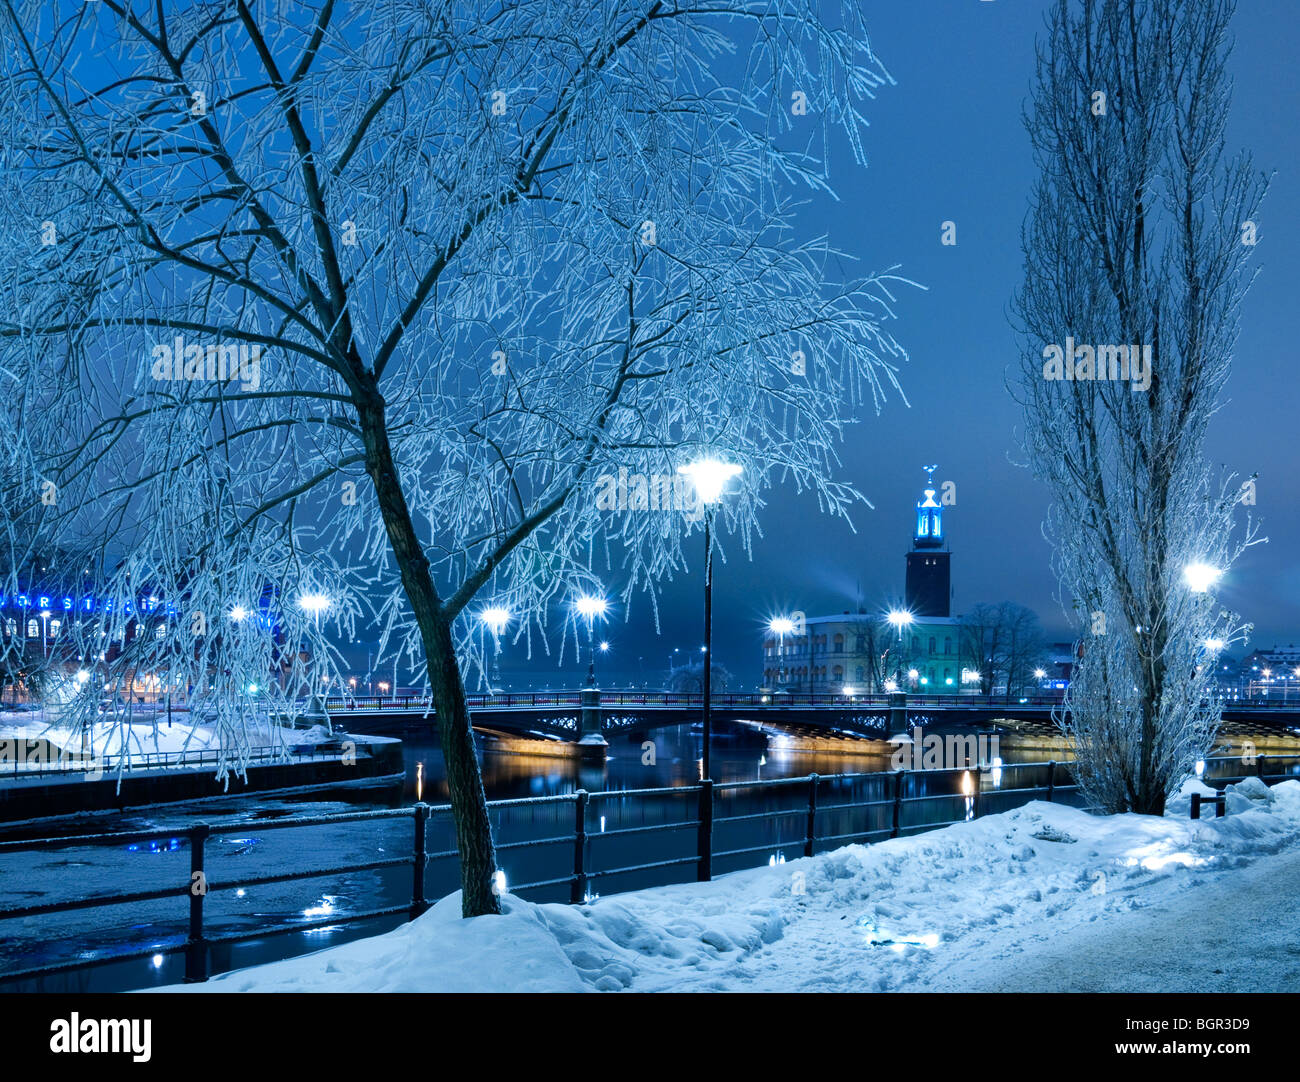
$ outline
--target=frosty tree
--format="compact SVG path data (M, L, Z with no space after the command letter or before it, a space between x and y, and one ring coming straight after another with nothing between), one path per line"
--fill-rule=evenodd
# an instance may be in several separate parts
M1212 585L1256 536L1249 523L1234 530L1243 487L1208 467L1202 453L1203 439L1228 375L1265 183L1245 155L1230 156L1224 144L1231 86L1225 70L1232 0L1059 0L1050 14L1027 124L1041 175L1024 232L1025 280L1015 305L1026 345L1016 391L1024 408L1027 463L1049 486L1054 502L1046 525L1063 591L1080 627L1083 651L1063 707L1077 745L1080 782L1091 799L1107 810L1162 814L1167 796L1211 746L1221 708L1212 687L1212 647L1245 631L1216 601Z
M606 511L596 497L620 469L654 478L706 452L744 465L744 484L719 521L747 548L766 487L777 481L813 491L827 513L845 514L859 494L835 477L837 439L860 406L878 404L904 354L890 333L892 274L844 279L830 244L794 230L795 201L829 186L825 149L833 131L861 162L864 105L887 80L853 2L832 26L812 0L701 0L686 7L643 0L379 0L371 2L52 3L0 0L6 42L2 87L5 224L0 330L6 408L41 410L26 439L61 494L57 512L107 553L113 610L82 624L83 646L109 684L131 672L160 671L236 743L252 713L295 711L305 695L338 677L322 628L379 619L385 643L427 671L453 802L467 915L497 911L491 832L465 698L464 675L483 660L474 618L487 605L513 613L506 636L545 644L555 610L614 570L628 597L682 567L682 538L701 524L687 509ZM141 610L144 587L161 608Z

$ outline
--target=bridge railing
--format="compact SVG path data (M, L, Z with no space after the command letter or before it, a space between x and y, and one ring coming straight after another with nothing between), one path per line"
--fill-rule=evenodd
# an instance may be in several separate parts
M338 759L345 754L337 743L320 745L299 743L295 744L256 746L223 752L219 749L195 749L171 752L135 752L103 755L58 748L53 745L29 751L20 745L38 745L38 740L20 740L0 741L0 778L38 778L55 775L98 774L113 778L143 771L167 769L217 769L224 763L232 769L255 764L280 763L320 759Z
M887 694L777 693L748 692L744 693L715 693L710 696L711 707L718 708L879 707L891 706L891 696ZM566 707L581 706L582 691L544 691L466 695L470 710L522 708L555 706ZM990 696L963 694L908 695L905 700L910 708L931 707L1052 706L1061 704L1061 696ZM689 708L702 706L703 696L698 693L638 690L602 690L599 697L602 707L637 706ZM326 697L326 709L337 711L353 709L433 709L430 696L407 695L399 697L370 696Z
M21 922L46 949L66 947L60 961L0 971L0 982L11 987L104 965L181 955L185 982L206 981L214 970L233 970L231 946L274 936L367 925L383 930L425 913L433 900L459 887L459 862L449 805L418 804L405 808L213 825L0 842L0 877L11 855L24 867L23 855L89 847L188 853L188 875L180 864L154 882L122 873L122 881L136 888L87 896L79 878L71 878L72 897L0 909L0 922ZM693 785L489 801L504 889L545 901L587 902L605 893L650 887L809 856L853 842L867 843L918 833L1017 807L1034 799L1083 803L1067 762L1040 762L999 766L845 774ZM277 917L263 906L210 916L214 898L230 899L262 887L376 873L384 887L371 908L339 911L320 904ZM301 866L259 875L242 875L230 859L245 850L214 845L223 840L247 847L270 832L293 831L296 838L283 849L294 856L316 851L302 838L323 829L329 845L356 848L355 835L342 839L333 827L366 822L371 859ZM119 906L153 906L152 930L175 925L180 931L116 952L83 951L87 914ZM1252 771L1268 783L1300 772L1300 756L1259 756ZM283 957L320 948L309 939ZM120 922L123 935L139 926L134 918ZM127 978L129 987L147 983L145 979ZM1217 773L1217 763L1207 763L1207 776Z

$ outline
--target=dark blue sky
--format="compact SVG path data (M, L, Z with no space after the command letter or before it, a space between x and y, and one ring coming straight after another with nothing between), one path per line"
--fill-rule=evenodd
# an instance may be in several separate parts
M844 151L831 164L840 204L809 208L805 232L828 231L838 246L860 257L862 270L902 264L902 272L929 287L902 294L895 331L912 356L901 377L911 408L892 400L878 417L866 413L844 447L844 470L876 507L856 516L857 531L818 515L811 501L773 492L752 564L737 551L716 572L715 655L747 686L758 680L760 626L777 611L836 612L855 606L858 584L867 608L876 610L901 593L904 561L924 464L939 463L937 478L956 482L958 504L947 514L957 612L980 601L1014 600L1037 610L1049 632L1065 630L1040 528L1048 496L1026 471L1014 465L1018 412L1004 388L1004 372L1017 356L1007 308L1021 277L1019 232L1034 177L1021 115L1034 75L1034 46L1049 0L948 0L924 2L870 2L874 47L896 80L873 105L865 171ZM1248 298L1226 404L1211 426L1208 455L1244 475L1259 471L1257 512L1269 541L1248 551L1225 584L1222 597L1257 626L1252 645L1300 640L1300 482L1295 445L1294 291L1300 279L1297 94L1300 6L1293 0L1243 0L1236 21L1230 146L1251 149L1257 167L1275 174L1259 223L1258 280ZM701 640L700 575L667 585L662 638L654 635L648 606L639 603L608 626L610 675L662 672L671 648L697 649ZM942 221L957 222L957 247L940 246ZM503 669L517 666L508 647Z

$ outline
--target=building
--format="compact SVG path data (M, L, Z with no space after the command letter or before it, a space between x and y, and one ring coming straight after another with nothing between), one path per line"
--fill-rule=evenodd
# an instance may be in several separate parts
M922 694L955 694L980 691L979 674L961 665L962 627L951 614L951 554L944 535L943 508L935 498L933 466L925 468L930 478L917 505L911 547L905 555L905 608L890 613L846 612L836 615L774 620L763 645L763 684L776 691L873 694L896 688Z
M1276 645L1269 649L1257 649L1241 660L1236 675L1238 693L1248 698L1288 701L1294 698L1300 701L1300 648L1293 643L1284 647ZM1226 684L1226 670L1220 676L1221 685Z

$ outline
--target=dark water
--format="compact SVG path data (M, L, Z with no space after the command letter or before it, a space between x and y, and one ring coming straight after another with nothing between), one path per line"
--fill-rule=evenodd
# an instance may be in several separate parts
M211 946L213 974L305 953L395 927L404 917L349 922L349 914L411 901L410 867L324 874L286 883L223 890L222 884L259 876L409 856L414 835L411 816L275 830L265 824L283 817L410 806L418 797L433 805L447 801L442 753L431 733L403 733L406 778L384 785L313 792L240 796L19 827L0 827L0 839L174 828L177 837L150 845L83 845L37 852L0 853L0 908L148 889L189 881L189 852L184 832L199 821L247 828L210 839L205 862L212 889L206 900L205 934L217 935L273 926L285 928L337 914L338 924ZM581 789L606 795L592 799L585 822L590 835L587 857L591 896L694 878L697 801L693 793L635 797L635 790L691 785L699 778L700 732L683 726L646 735L614 738L603 767L568 758L512 753L485 739L479 748L488 799L564 796ZM178 897L0 922L0 991L106 991L177 983L183 976L183 954L167 949L184 942L187 901ZM799 784L770 789L727 788L717 791L716 816L750 815L743 823L719 823L714 834L714 874L803 856L808 786ZM714 734L712 774L721 783L889 771L887 755L798 752L786 738L743 725L723 725ZM570 800L493 809L493 827L508 888L564 876L572 870L576 802ZM892 777L879 776L820 783L819 851L890 826ZM970 803L961 795L959 774L909 777L908 796L938 796L907 808L902 827L962 818ZM980 811L995 812L999 790L1044 783L1046 766L986 773ZM36 965L92 961L137 948L156 951L148 958L87 966L60 975L5 981L4 973ZM458 887L453 858L430 862L426 895L435 900ZM429 822L428 851L455 849L449 816L438 812ZM568 901L565 884L523 892L534 901ZM652 871L617 871L631 864L677 861ZM615 834L655 823L669 827L647 834ZM555 837L555 843L512 848L513 843Z

